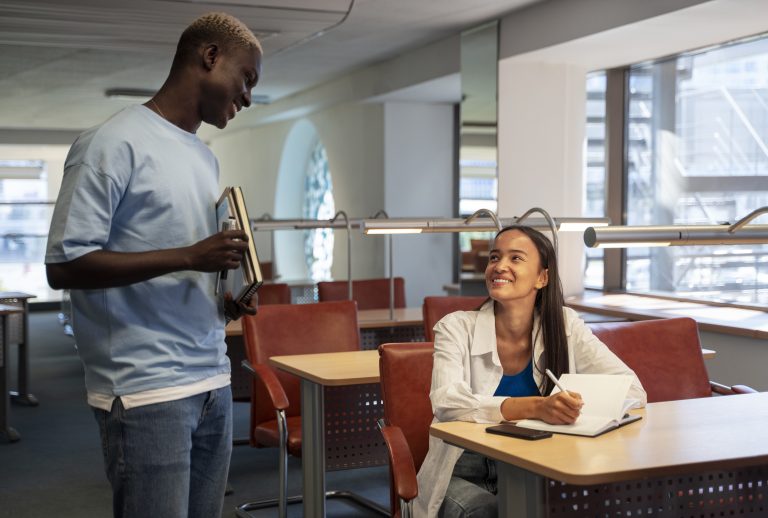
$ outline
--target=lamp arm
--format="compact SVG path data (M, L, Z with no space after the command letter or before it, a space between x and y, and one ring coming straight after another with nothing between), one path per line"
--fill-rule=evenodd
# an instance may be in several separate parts
M516 223L519 224L523 221L529 216L533 213L538 213L542 215L547 222L549 226L552 233L553 239L553 243L556 255L558 252L558 235L557 226L553 218L549 215L547 211L539 207L533 207L525 212L524 214L516 219Z
M488 209L482 208L476 211L471 215L466 218L464 222L468 224L477 217L484 215L488 217L493 221L497 228L499 232L502 228L501 224L496 214L492 211Z
M348 251L347 249L348 276L348 299L353 301L352 273L351 238L351 223L345 211L339 210L330 221L334 223L338 217L343 217L346 224Z
M728 233L734 233L746 225L752 220L761 215L768 213L768 206L767 206L756 209L749 214L739 220L728 228Z

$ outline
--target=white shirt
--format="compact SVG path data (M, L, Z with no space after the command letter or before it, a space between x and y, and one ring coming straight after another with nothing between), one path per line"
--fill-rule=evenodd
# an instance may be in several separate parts
M493 301L489 301L478 311L465 311L449 314L435 325L435 350L430 397L436 421L467 421L483 423L495 423L503 420L500 407L506 396L493 396L503 375L503 369L497 353ZM569 373L631 374L635 377L628 396L637 399L643 407L647 400L646 394L635 374L598 339L572 309L564 308L565 329L568 342ZM413 517L435 517L441 505L456 462L464 450L430 436L429 450L418 474L419 495L412 503ZM535 331L539 328L539 317L535 314L533 339L534 381L542 387L543 357L544 348L542 334Z

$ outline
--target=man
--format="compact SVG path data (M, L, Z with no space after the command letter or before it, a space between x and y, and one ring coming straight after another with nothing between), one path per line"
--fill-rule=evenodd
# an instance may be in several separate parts
M51 288L71 290L74 332L84 370L88 399L99 425L107 475L113 489L113 515L123 517L211 517L220 516L231 451L232 417L229 362L225 354L225 314L233 319L257 310L215 295L216 272L238 267L247 244L243 230L218 231L214 207L220 193L217 160L195 133L203 121L223 129L241 108L250 106L252 89L260 77L262 52L259 42L241 21L223 13L209 13L196 20L182 33L167 81L149 102L124 109L102 124L83 133L73 145L66 160L63 183L53 216L46 256L47 275Z

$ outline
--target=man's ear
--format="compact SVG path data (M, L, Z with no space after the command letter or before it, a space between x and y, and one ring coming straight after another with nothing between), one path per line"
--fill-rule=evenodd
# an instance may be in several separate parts
M203 66L208 70L212 70L220 58L221 52L220 48L217 44L213 43L207 43L202 48L202 54Z

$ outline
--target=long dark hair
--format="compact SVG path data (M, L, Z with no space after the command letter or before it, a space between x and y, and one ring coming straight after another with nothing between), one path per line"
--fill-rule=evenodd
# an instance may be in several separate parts
M569 370L567 342L563 312L564 300L562 287L558 269L556 253L551 241L543 234L529 226L519 225L513 225L501 229L496 235L495 240L503 233L512 230L518 231L529 237L539 252L541 267L548 270L548 284L537 291L535 302L535 309L539 315L539 328L534 330L534 340L541 332L544 346L544 368L549 369L558 377ZM543 383L539 388L542 395L548 395L554 386L553 382L541 371ZM534 361L534 367L538 369Z

